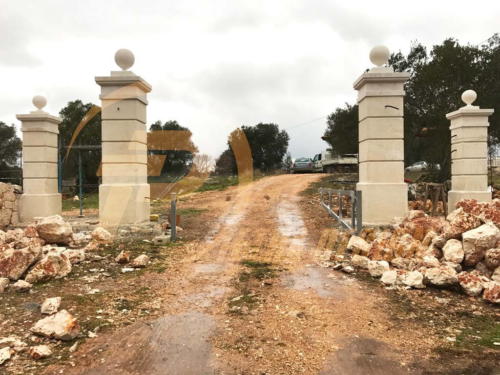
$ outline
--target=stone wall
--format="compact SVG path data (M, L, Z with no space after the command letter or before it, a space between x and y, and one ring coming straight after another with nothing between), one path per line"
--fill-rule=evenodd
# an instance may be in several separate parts
M4 229L11 225L16 225L19 223L18 202L22 189L20 186L0 182L0 229Z

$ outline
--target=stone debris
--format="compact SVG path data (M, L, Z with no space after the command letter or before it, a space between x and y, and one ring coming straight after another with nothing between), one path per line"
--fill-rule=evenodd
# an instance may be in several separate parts
M21 292L19 293L25 292L29 292L32 287L32 284L23 280L19 280L17 281L11 285L10 284L10 289L16 292Z
M372 277L380 277L382 276L384 272L389 271L389 263L386 261L369 261L368 264L368 271Z
M10 282L8 278L2 277L0 279L0 293L3 293L8 287Z
M33 333L44 337L67 341L71 340L77 337L80 332L79 326L75 318L66 310L62 310L57 313L48 317L39 320L31 329Z
M9 226L19 224L18 202L20 194L22 193L22 188L19 186L0 182L0 229L5 228Z
M6 362L11 358L11 349L8 347L4 347L6 348L0 349L0 365L2 365Z
M31 347L28 352L31 358L35 359L36 360L46 358L52 355L52 351L48 345L40 345L32 347Z
M4 338L0 339L0 349L2 349L6 347L8 347L13 351L17 353L25 351L27 349L28 345L17 337L15 336L11 336Z
M80 263L84 261L86 257L85 252L83 249L69 249L62 252L69 260L72 265Z
M352 266L348 265L343 265L341 269L342 272L350 274L355 272L355 270Z
M39 236L43 239L49 243L65 244L69 244L71 242L73 233L71 225L65 221L60 215L55 215L51 216L42 218L37 222L35 226Z
M92 240L98 243L99 244L111 244L113 241L113 237L111 233L105 229L101 227L96 227L92 232L91 237L92 235Z
M28 247L21 249L16 249L9 246L0 253L0 277L6 277L13 281L17 280L23 276L28 269L41 255L41 247Z
M168 244L170 241L170 236L166 235L161 235L154 237L152 241L154 243L152 244L159 245Z
M49 315L53 314L57 312L60 306L61 302L61 297L51 297L53 298L48 298L42 303L41 308L41 313Z
M389 229L377 228L366 228L358 235L352 235L348 241L347 248L353 255L345 254L342 260L336 260L338 248L333 250L331 258L342 271L351 266L361 270L366 269L372 277L380 278L382 284L400 288L423 288L430 286L445 288L459 286L467 296L480 296L490 303L500 303L500 228L500 199L495 199L490 203L478 203L473 200L465 200L457 203L457 208L446 217L430 217L422 211L412 209L405 218L401 219Z
M125 264L130 262L130 253L124 250L123 249L115 259L116 262L120 264Z
M463 247L461 241L455 239L451 239L446 242L442 249L444 258L448 261L459 264L464 260L464 252Z
M130 266L133 268L143 268L147 266L150 260L149 256L146 255L146 254L142 254L140 255L131 261Z
M417 271L410 271L412 272L404 273L401 279L402 284L406 285L406 286L418 289L426 288L423 282L424 278L423 274L421 272Z
M72 269L72 265L68 257L63 253L54 253L50 252L29 271L25 278L26 281L31 283L49 280L52 279L58 279L62 278L66 276L70 273Z
M388 270L383 273L381 277L381 282L386 285L392 285L396 284L398 277L398 275L397 271L393 270Z
M347 245L347 249L351 250L353 254L357 254L361 255L366 256L369 254L370 248L371 247L369 243L362 238L357 236L351 236Z

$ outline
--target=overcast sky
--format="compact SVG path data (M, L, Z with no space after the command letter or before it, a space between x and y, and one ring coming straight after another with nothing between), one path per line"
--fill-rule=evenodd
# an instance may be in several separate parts
M99 87L94 80L95 76L108 75L111 70L119 70L114 63L114 52L120 48L132 49L137 60L131 70L149 82L154 90L149 94L148 122L174 120L191 129L194 140L201 152L217 156L226 146L227 135L239 125L254 125L260 122L274 122L289 132L292 157L311 156L328 146L320 138L325 128L326 115L345 102L354 103L356 95L351 83L367 68L372 67L367 56L371 47L383 43L393 51L408 51L411 41L417 40L428 46L454 36L464 43L478 44L500 30L500 1L416 1L408 3L399 1L267 0L192 1L188 0L138 1L115 0L53 1L0 0L0 69L3 83L0 92L0 121L20 126L14 115L32 111L31 97L40 93L48 97L47 111L55 115L69 101L77 99L98 104Z

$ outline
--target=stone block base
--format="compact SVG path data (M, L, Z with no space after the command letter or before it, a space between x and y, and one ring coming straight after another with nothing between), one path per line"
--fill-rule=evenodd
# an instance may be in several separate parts
M99 217L101 225L109 227L126 224L135 224L149 221L150 213L150 188L149 184L101 184L99 188Z
M54 215L61 215L62 209L62 196L58 193L52 194L22 194L19 203L19 218L21 223L29 223L36 217L44 217Z
M491 202L492 198L492 193L485 191L456 191L450 190L448 193L448 212L455 210L456 206L455 206L458 201L465 199L474 199L480 202Z
M356 189L362 191L362 217L363 225L388 225L397 217L402 217L406 216L408 209L407 193L408 189L406 183L369 183L364 182L356 184Z

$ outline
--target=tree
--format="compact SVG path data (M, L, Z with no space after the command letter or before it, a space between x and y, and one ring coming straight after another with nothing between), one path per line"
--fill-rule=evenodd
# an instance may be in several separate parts
M91 146L95 148L88 150L82 150L81 153L85 184L98 184L98 171L101 161L101 114L99 108L91 103L84 104L81 100L75 100L67 104L59 113L62 121L59 126L60 150L63 161L63 179L78 177L78 146ZM67 148L71 145L77 147L71 148Z
M463 91L473 88L479 95L475 105L495 109L495 114L490 117L489 136L491 147L495 148L500 142L500 37L495 34L483 46L461 45L456 39L447 39L440 44L433 46L429 53L422 44L413 43L407 56L400 52L392 54L388 64L396 71L410 72L410 77L405 86L405 161L406 165L422 160L435 164L441 164L441 169L432 177L440 182L450 178L450 161L451 155L449 123L445 115L464 105L460 99ZM345 108L339 108L329 116L324 138L331 146L335 153L350 153L357 149L357 116L355 107L347 104Z
M14 125L10 126L0 121L0 180L5 179L6 182L20 183L21 178L17 172L20 171L19 164L21 154L22 144L21 140L17 137ZM15 179L19 176L19 180Z
M253 168L263 172L267 172L281 168L284 156L288 149L289 135L285 130L280 130L278 124L268 123L260 123L254 126L241 126L241 132L237 131L232 132L228 144L228 149L223 152L217 161L216 168L216 173L237 173L236 162L234 156L235 150L231 149L232 143L236 143L234 138L239 138L243 133L250 147Z
M347 102L344 108L338 108L331 114L327 117L327 128L322 139L326 141L330 146L332 154L337 155L358 153L358 106L356 105L351 106Z
M161 169L161 175L168 175L172 177L179 177L187 174L193 162L193 158L197 150L191 139L191 133L189 129L180 125L175 121L167 121L162 124L161 121L157 121L150 126L148 137L148 146L150 155L161 155L165 156L163 167Z

